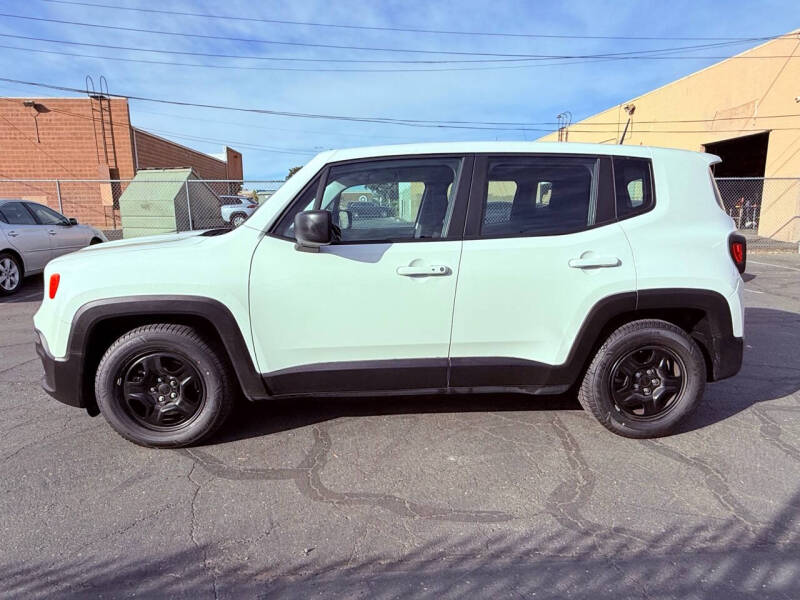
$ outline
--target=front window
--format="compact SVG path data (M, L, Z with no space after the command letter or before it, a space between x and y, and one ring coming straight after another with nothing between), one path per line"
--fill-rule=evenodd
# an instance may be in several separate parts
M37 220L44 225L65 225L69 223L67 219L59 213L49 208L39 204L33 203L27 203L28 208L33 212Z
M330 211L341 232L340 242L390 242L441 238L447 235L455 198L455 183L458 178L461 162L460 158L413 158L356 162L330 167L319 208ZM316 186L309 186L286 214L277 230L280 235L293 238L293 218L298 212L314 208Z

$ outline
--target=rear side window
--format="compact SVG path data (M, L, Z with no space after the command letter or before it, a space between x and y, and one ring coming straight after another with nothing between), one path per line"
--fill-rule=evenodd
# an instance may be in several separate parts
M622 219L648 211L654 205L651 163L648 159L621 157L613 157L613 162L616 199L616 209L618 219Z
M481 233L483 237L504 236L528 236L555 235L579 231L595 224L597 197L598 159L591 157L574 157L533 156L529 157L501 157L489 159Z
M5 222L12 225L36 225L37 223L29 211L25 208L21 202L10 202L0 206L0 213L2 213Z

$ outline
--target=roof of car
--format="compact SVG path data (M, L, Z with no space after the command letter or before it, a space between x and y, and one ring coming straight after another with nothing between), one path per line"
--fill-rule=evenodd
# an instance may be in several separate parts
M615 155L653 158L662 155L677 154L702 156L708 163L717 162L718 158L712 155L684 150L646 146L609 144L599 144L551 142L513 142L483 141L481 142L457 142L425 143L336 149L322 153L326 161L335 161L382 156L398 156L428 154L471 153L525 153Z

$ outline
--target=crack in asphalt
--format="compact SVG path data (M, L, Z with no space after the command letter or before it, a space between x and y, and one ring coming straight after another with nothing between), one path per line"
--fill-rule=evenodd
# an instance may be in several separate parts
M211 579L213 596L215 600L219 599L217 578L215 570L209 564L208 548L204 545L201 545L197 539L197 523L196 504L202 485L192 477L197 465L196 461L192 460L190 469L187 474L187 478L195 487L190 504L190 539L195 548L201 552L202 556L203 568L209 575Z
M447 521L478 523L497 523L512 520L513 516L502 511L462 510L427 505L389 494L366 492L338 492L329 488L322 482L321 473L327 462L331 447L331 439L326 427L316 424L312 429L313 441L312 447L296 467L272 468L244 468L227 465L207 452L196 450L179 450L216 477L231 480L293 481L300 493L313 501L335 505L360 506L372 506L384 509L402 517L417 518L426 518Z
M553 490L546 500L547 511L564 527L578 533L590 535L597 550L601 549L603 539L608 539L614 536L622 536L646 546L649 542L636 531L617 526L609 527L583 517L582 511L591 499L596 483L594 471L588 463L572 433L565 427L558 415L553 414L551 419L551 423L566 454L571 473L576 476L563 482Z
M708 489L720 505L724 507L731 516L738 521L747 529L752 532L756 531L759 527L757 520L748 509L735 498L725 476L703 459L695 456L689 456L678 450L658 440L647 439L638 441L643 445L666 457L700 471L704 476L704 481Z

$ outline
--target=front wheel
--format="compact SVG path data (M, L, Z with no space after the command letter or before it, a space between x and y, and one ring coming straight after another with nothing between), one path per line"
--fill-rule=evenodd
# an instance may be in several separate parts
M233 399L226 365L218 353L191 327L172 324L153 324L140 327L126 333L111 345L99 364L95 380L95 392L100 411L112 427L123 437L139 445L150 447L181 447L193 444L212 435L224 422L231 410Z
M702 398L706 379L706 365L701 351L695 341L683 330L665 321L649 319L627 323L612 333L598 351L585 374L578 396L581 405L608 429L622 436L634 438L651 438L667 435L696 408Z

